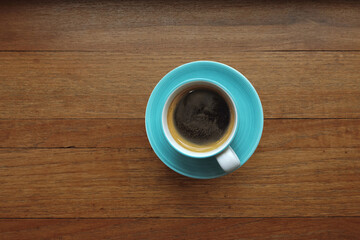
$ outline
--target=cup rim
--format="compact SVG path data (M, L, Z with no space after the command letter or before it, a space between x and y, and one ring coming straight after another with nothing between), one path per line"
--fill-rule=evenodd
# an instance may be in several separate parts
M192 78L184 81L175 86L171 91L167 97L164 105L162 111L161 124L162 122L162 131L164 135L166 140L169 144L173 148L180 153L186 156L194 158L206 158L214 156L225 150L231 143L235 136L238 128L238 115L236 105L230 92L223 86L219 83L213 80L205 78ZM173 99L176 95L175 92L183 90L179 88L192 84L193 83L205 83L209 84L214 85L226 94L230 101L234 110L235 117L233 130L227 140L222 145L215 149L207 152L194 152L183 147L176 142L173 138L170 132L167 127L167 111Z

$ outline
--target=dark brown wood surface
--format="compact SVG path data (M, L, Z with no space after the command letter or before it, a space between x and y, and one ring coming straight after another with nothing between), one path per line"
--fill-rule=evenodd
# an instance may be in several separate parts
M154 52L163 54L186 53L215 52L222 53L255 50L360 50L359 9L359 1L306 1L302 2L276 1L227 1L207 0L196 3L186 0L173 2L156 0L124 1L46 1L28 2L11 1L2 4L0 15L1 48L5 50L51 50L92 51L96 50L119 51L124 53L135 52L141 55L148 52Z
M260 240L268 238L279 239L358 239L358 228L360 224L360 218L344 217L340 218L336 217L334 218L252 218L248 219L238 218L153 218L101 219L22 219L20 220L16 219L0 221L0 230L4 239L115 239L131 239L135 240L142 239L195 239L204 240L220 238L225 240L240 239L253 239Z
M360 1L201 1L194 3L190 1L71 1L7 1L0 4L0 239L358 239L360 235ZM186 62L203 59L223 62L241 71L252 83L259 93L264 108L265 122L263 135L257 151L241 169L222 178L209 180L189 179L171 171L160 161L152 150L146 136L144 117L147 100L157 82L171 69Z

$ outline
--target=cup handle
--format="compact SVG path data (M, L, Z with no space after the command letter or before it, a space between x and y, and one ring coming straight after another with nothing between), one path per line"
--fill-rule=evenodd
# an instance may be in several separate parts
M224 171L228 173L233 171L240 167L240 161L238 157L231 147L230 146L216 156L216 158L219 164Z

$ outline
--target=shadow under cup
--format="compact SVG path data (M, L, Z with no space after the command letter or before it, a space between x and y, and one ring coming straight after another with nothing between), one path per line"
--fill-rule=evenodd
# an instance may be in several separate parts
M163 110L162 119L163 128L166 138L173 147L181 153L191 157L202 158L213 156L219 153L227 147L231 141L235 133L237 125L237 114L234 102L230 96L224 88L224 87L207 80L189 80L189 81L179 86L171 93L166 102ZM195 90L208 91L214 93L223 101L225 101L228 108L228 122L225 129L217 139L213 141L205 141L201 143L197 143L186 138L179 132L179 128L176 127L175 113L180 101L188 94ZM222 110L221 108L216 110ZM207 126L202 127L206 128Z

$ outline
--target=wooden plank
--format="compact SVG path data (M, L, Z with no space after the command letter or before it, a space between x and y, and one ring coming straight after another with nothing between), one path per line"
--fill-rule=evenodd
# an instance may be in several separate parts
M267 119L264 123L264 129L260 144L260 148L270 148L274 149L281 148L287 149L294 148L338 148L349 147L360 148L360 119Z
M243 1L238 2L230 1L203 1L199 4L186 1L167 2L153 1L90 2L68 1L39 1L30 3L11 1L2 4L0 11L0 50L114 50L126 53L131 52L143 53L148 52L175 52L180 51L185 54L194 52L207 51L221 53L254 50L360 50L360 5L358 1L293 2Z
M314 217L325 216L360 216L360 148L316 148L283 150L261 149L239 170L223 178L208 180L198 180L186 178L168 169L156 156L151 149L79 149L0 149L0 183L1 187L0 204L0 218L23 218L132 217L285 217L308 216Z
M3 238L8 239L90 239L157 239L195 239L199 240L218 239L316 239L357 239L360 234L360 218L356 217L342 217L340 218L230 218L221 219L217 218L213 219L201 218L183 219L171 218L150 218L145 219L141 218L119 219L30 219L0 220L0 233Z
M72 147L89 148L150 148L146 134L144 119L50 119L46 120L0 120L0 148L26 147L35 148L33 147L46 148Z
M198 59L206 59L220 61L234 67L243 73L253 83L261 98L266 118L360 118L360 74L358 68L360 61L360 52L250 52L213 55L206 53L199 55L195 54L186 56L182 54L163 55L155 53L146 55L138 54L125 55L121 53L0 53L0 118L126 118L143 118L148 98L155 85L168 71L181 64Z
M146 135L144 119L43 119L33 120L0 120L0 148L64 148L68 147L77 148L150 148ZM259 148L285 149L296 148L360 148L360 119L266 119L264 124L265 126Z

